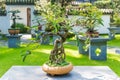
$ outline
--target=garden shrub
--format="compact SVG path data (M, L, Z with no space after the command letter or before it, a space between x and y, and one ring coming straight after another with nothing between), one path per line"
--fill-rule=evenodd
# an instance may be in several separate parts
M111 0L101 0L99 1L95 1L94 4L97 8L103 9L107 9L111 8Z
M71 38L75 36L75 34L71 32L68 32L67 37L67 38Z
M28 28L22 23L16 23L16 27L20 29L20 33L27 33Z

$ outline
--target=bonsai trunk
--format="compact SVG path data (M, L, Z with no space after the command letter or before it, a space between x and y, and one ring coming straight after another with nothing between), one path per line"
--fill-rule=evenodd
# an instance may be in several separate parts
M13 19L13 23L12 28L15 28L16 26L16 19Z
M54 46L53 50L52 50L49 58L50 62L51 63L55 64L59 64L65 61L66 55L64 49L63 43L65 42L67 36L67 32L63 33L60 33L59 31L58 35L62 38L59 39L58 37L54 42Z

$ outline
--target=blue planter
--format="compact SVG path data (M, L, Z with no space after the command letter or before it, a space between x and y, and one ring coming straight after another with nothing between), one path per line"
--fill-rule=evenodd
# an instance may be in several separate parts
M11 48L15 48L20 47L20 37L23 35L7 35L8 41L8 47Z

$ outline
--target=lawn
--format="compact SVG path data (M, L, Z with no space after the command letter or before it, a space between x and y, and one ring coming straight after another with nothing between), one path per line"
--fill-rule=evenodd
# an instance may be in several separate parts
M23 50L32 49L30 48L35 47L37 43L29 47L25 47L24 44L22 47L18 48L14 48L0 47L0 77L12 66L18 65L16 66L23 65L21 66L30 65L30 66L33 65L40 66L45 62L48 60L50 52L53 47L52 45L39 45L39 47L37 49L33 50L31 55L30 55L26 58L25 62L22 62L22 58L20 53L22 49ZM119 77L120 75L120 55L118 54L114 54L108 53L107 57L107 61L101 61L93 60L89 60L89 57L84 55L79 54L78 51L77 46L75 45L65 44L65 51L67 55L67 56L66 60L72 62L74 66L109 66ZM108 42L108 46L115 46L120 47L120 43L116 43L118 44L115 43L120 41L120 36L116 36L118 37L114 40Z
M115 37L115 39L108 41L108 45L112 47L119 47L120 49L120 35L117 34Z

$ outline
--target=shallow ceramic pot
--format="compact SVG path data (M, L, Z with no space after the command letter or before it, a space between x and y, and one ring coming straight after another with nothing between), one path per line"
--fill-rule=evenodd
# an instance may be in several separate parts
M42 69L44 71L49 74L53 76L56 75L63 75L68 73L73 69L73 65L71 63L65 66L60 66L54 67L46 65L48 64L43 64Z

